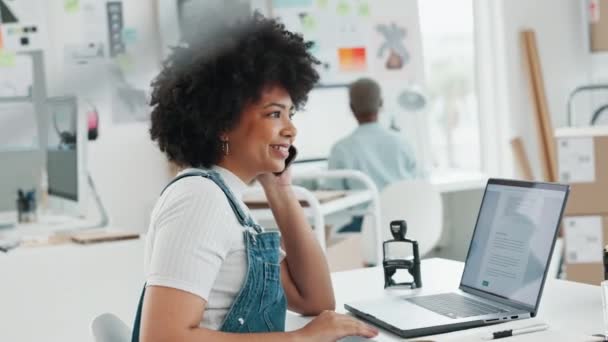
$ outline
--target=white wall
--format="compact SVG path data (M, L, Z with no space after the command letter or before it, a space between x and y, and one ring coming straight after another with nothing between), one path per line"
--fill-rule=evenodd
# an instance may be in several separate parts
M601 82L604 83L608 83L608 52L602 53L592 54L591 59L592 73L592 80L597 83Z
M497 60L502 62L496 68L495 88L501 89L497 104L481 116L494 116L499 123L496 128L503 131L502 154L497 157L510 159L508 138L522 136L536 173L540 177L534 115L518 32L526 27L536 30L549 107L555 127L564 126L567 94L576 86L590 81L593 75L608 74L608 63L594 62L591 69L584 42L583 17L579 1L565 0L479 0L491 2L501 19L493 23L500 26L495 32ZM62 46L67 42L79 42L82 37L78 28L83 26L82 20L64 13L62 0L47 2L51 35L51 50L47 55L49 95L57 95L68 90L80 90L97 101L100 112L100 139L89 144L89 168L110 214L112 224L130 229L142 230L146 228L150 211L159 193L169 176L164 157L147 137L148 122L118 125L112 123L109 89L105 86L85 91L82 87L82 82L99 85L107 81L103 68L97 66L64 79ZM141 52L131 79L141 84L158 70L158 32L155 7L145 0L128 0L123 3L127 26L137 29L137 44L130 49ZM329 118L339 112L342 117L349 115L330 93L316 90L311 94L311 110L319 110ZM511 162L501 165L500 174L508 176L515 173ZM305 144L312 136L306 136L302 126L300 144ZM502 136L497 131L485 136ZM345 134L352 127L344 127ZM318 125L327 125L322 120Z
M534 108L530 91L527 69L524 58L520 35L520 30L533 29L536 33L538 47L548 105L554 127L563 127L566 123L566 104L569 93L577 86L589 82L591 72L589 55L586 51L581 2L569 0L491 0L490 7L498 20L488 24L497 25L492 37L497 41L483 42L495 46L493 63L499 63L495 69L493 83L484 85L501 89L498 98L484 108L482 115L493 117L498 124L495 132L485 134L486 138L501 137L500 158L511 158L508 140L518 136L522 137L536 178L540 180L542 176L540 166ZM516 173L513 163L501 166L499 174L510 177Z
M348 90L345 86L338 88L327 88L315 89L309 93L309 98L304 110L298 113L294 117L294 123L298 129L298 133L294 145L299 149L298 159L302 160L307 159L326 158L332 145L338 140L348 134L357 127L357 123L350 110L349 103Z

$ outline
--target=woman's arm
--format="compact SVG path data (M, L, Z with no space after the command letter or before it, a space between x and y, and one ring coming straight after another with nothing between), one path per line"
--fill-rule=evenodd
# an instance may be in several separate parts
M323 310L335 310L335 301L328 266L325 256L318 243L290 184L289 169L280 178L273 175L265 175L258 177L263 186L275 219L281 232L284 246L287 256L281 265L282 280L290 310L306 315L319 315ZM277 179L267 179L273 177Z
M290 332L262 333L253 333L243 334L222 332L199 327L207 302L198 296L173 288L157 286L147 286L142 312L140 335L140 342L171 342L175 341L190 342L215 341L232 342L258 341L263 342L277 342L281 341L294 342L324 342L335 341L343 337L356 335L369 338L378 335L377 330L348 316L328 311L324 312L304 327L298 330Z

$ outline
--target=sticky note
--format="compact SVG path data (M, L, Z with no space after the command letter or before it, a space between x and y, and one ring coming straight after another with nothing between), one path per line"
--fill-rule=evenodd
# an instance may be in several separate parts
M315 19L312 15L308 14L304 14L302 15L301 16L301 21L303 30L310 31L311 31L315 30L317 25Z
M125 44L134 44L137 40L137 30L133 28L123 28L122 33L122 39Z
M361 3L359 6L358 11L359 15L363 17L369 17L370 15L370 7L368 3Z
M344 16L345 15L349 14L350 10L350 5L345 1L341 1L337 6L336 10L338 15Z
M338 51L340 70L343 71L365 71L367 66L366 57L366 49L363 47L357 47L353 48L339 48Z
M130 55L126 54L120 54L116 56L115 60L118 65L123 72L129 71L133 69L134 65L134 63L133 59Z
M67 13L74 13L78 11L79 11L80 5L80 1L78 0L64 0L64 8Z
M14 67L15 65L15 54L7 51L1 50L0 51L0 67Z

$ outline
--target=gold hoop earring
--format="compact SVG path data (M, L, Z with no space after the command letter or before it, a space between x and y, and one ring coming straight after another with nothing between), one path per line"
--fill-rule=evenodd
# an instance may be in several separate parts
M222 141L221 144L221 149L224 155L227 156L230 154L230 146L228 141Z

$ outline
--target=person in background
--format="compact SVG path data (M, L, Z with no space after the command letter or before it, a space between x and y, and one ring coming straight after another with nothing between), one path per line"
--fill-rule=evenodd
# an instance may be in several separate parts
M319 77L313 66L318 62L309 52L311 43L285 29L283 25L256 13L235 24L219 20L216 28L203 30L196 40L176 47L153 84L150 135L167 157L181 169L174 180L164 189L152 212L145 248L145 283L136 314L132 341L266 341L334 341L349 335L374 337L377 330L349 316L334 313L335 300L326 260L291 186L290 171L285 162L297 133L291 117L305 104L307 95ZM281 233L264 231L251 216L240 197L248 184L255 181L261 183ZM301 315L319 315L303 328L284 333L287 308Z
M417 171L416 161L413 150L404 138L395 132L385 128L378 122L379 114L383 103L380 87L376 81L368 78L361 78L352 83L349 87L349 98L351 110L359 125L351 134L335 143L331 150L328 160L328 169L349 169L361 171L372 179L379 191L393 182L415 178ZM337 182L326 183L326 187L333 189L356 189L364 187L355 181L344 180ZM356 215L349 224L339 229L339 232L353 232L360 231L363 218Z

